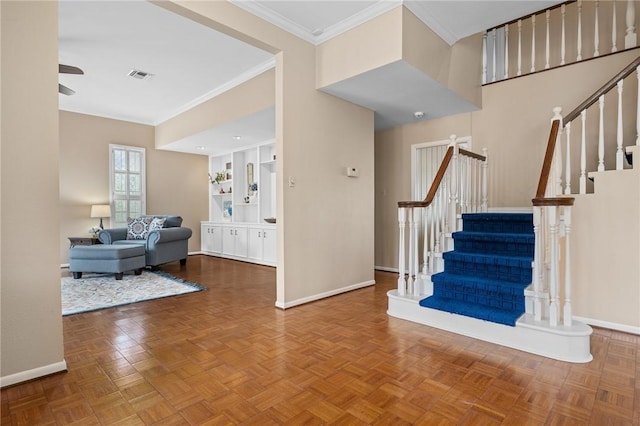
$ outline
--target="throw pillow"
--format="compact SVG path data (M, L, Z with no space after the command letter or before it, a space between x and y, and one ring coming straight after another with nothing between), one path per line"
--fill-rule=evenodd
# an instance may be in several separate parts
M149 231L149 227L152 220L152 217L141 217L134 219L128 217L128 225L127 240L142 240L146 239Z
M162 218L154 217L149 226L149 232L150 232L155 230L164 228L165 222L166 222L166 218Z

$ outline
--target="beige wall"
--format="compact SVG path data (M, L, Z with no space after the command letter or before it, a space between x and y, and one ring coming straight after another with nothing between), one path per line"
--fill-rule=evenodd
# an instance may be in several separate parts
M68 112L60 111L60 232L59 236L60 264L68 263L68 236L88 236L89 229L98 224L98 219L89 218L90 204L109 204L109 144L116 144L146 148L147 214L175 214L184 217L183 225L189 227L194 231L189 243L189 252L200 251L200 221L208 218L207 191L207 156L177 153L155 149L154 128L146 125ZM105 227L110 227L109 219L105 219Z
M316 47L226 2L182 2L183 10L177 3L163 5L212 27L234 34L241 33L244 40L259 40L277 55L275 76L276 110L276 146L278 162L277 171L278 262L277 281L277 305L287 307L324 294L339 291L354 285L373 283L373 209L374 205L373 186L373 112L317 91L315 73ZM360 178L347 178L345 168L349 165L358 167L361 172ZM296 184L291 188L287 183L290 177Z
M0 195L2 210L0 223L2 264L0 279L1 292L0 327L0 374L3 386L66 368L63 351L59 259L58 145L57 80L58 47L57 42L57 2L4 2L0 4L1 74L0 102L1 106L1 132Z
M236 120L274 105L275 99L275 70L271 69L187 111L156 126L155 137L155 146L160 148L168 144L199 133L222 124Z

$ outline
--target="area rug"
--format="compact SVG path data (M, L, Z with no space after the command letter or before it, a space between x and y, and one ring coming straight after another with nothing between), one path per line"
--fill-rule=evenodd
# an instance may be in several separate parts
M192 282L185 281L162 272L143 270L142 274L137 276L132 273L124 275L122 280L115 280L114 274L98 274L94 273L84 274L80 280L72 277L62 277L61 281L62 293L62 316L92 311L154 299L162 298L204 290L204 287Z

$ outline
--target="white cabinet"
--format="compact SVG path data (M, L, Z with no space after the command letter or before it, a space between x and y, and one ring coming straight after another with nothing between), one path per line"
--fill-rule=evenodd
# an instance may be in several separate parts
M228 256L235 257L246 258L248 253L247 240L247 228L239 226L222 226L223 233L222 242L222 253Z
M276 261L276 231L275 227L249 227L248 230L249 235L248 244L248 256L249 260L270 265L275 265Z
M203 223L201 227L201 250L206 253L218 254L222 252L222 227L218 225L210 224Z
M267 224L263 219L276 217L276 157L275 144L271 142L248 147L209 157L209 174L211 182L209 192L209 219L201 224L201 252L206 254L268 265L276 266L276 225Z

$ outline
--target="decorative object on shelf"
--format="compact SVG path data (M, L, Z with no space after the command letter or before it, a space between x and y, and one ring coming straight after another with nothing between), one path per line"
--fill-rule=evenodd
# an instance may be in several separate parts
M226 170L225 174L226 176L226 180L231 180L232 178L232 164L231 162L227 162L225 166Z
M276 222L276 218L264 218L264 220L265 222L275 224Z
M247 203L251 202L250 201L250 197L249 196L245 196L244 198L244 202Z
M223 188L220 188L219 193L220 194L225 194L225 192Z
M216 175L214 179L211 179L211 175L209 175L210 179L212 184L215 183L219 184L224 181L227 180L227 175L225 171L220 171L222 172L216 172Z
M232 193L232 188L230 185L228 192L228 193Z
M248 195L253 195L252 185L254 181L254 164L250 162L246 165L247 180L246 181L248 184Z
M104 230L103 222L103 218L111 218L111 212L110 205L92 205L91 208L90 218L100 218L99 228Z
M223 202L223 216L226 217L231 217L232 215L232 202L229 200Z
M254 182L250 184L249 187L250 194L248 195L253 195L251 194L258 191L258 186L256 182Z

